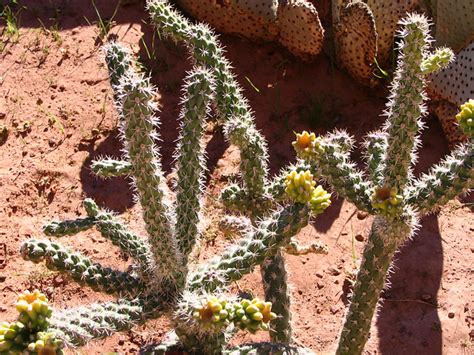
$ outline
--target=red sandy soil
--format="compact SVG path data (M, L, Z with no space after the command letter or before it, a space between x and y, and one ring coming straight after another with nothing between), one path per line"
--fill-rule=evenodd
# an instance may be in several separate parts
M18 253L21 242L30 237L42 237L41 228L46 221L83 216L82 199L92 196L100 205L116 211L136 231L143 231L139 206L134 203L130 181L125 179L99 180L91 175L89 166L92 159L102 155L120 156L116 115L98 38L97 16L90 1L66 1L22 1L27 8L21 12L19 37L15 41L4 36L0 65L0 123L9 127L10 133L0 152L0 319L11 320L16 316L12 305L22 290L38 288L47 294L56 308L64 308L110 299L45 268L22 260ZM424 218L422 227L415 239L407 242L397 257L389 289L383 293L383 308L379 309L366 350L366 354L473 354L474 320L472 222L472 200L454 200L436 215ZM272 175L295 158L291 145L294 131L306 129L321 133L334 128L346 129L360 141L366 133L381 125L386 92L370 92L354 83L343 73L337 70L329 55L322 54L312 64L302 63L274 44L258 44L230 36L221 36L238 78L255 112L258 126L269 142ZM317 240L326 243L330 249L329 255L288 256L293 304L294 335L297 342L321 354L333 354L342 324L347 300L347 280L359 260L372 219L354 213L354 206L335 197L330 209L301 232L297 239L306 242ZM120 7L110 32L132 48L148 68L160 92L164 165L169 173L176 136L181 82L187 69L191 68L185 47L158 40L140 4ZM208 221L199 254L201 261L220 251L230 242L217 230L216 222L223 209L216 200L220 190L237 171L238 151L227 145L219 128L210 126L207 133L209 180L207 193ZM168 330L166 320L158 320L111 338L94 342L77 353L99 354L108 352L135 353L146 342L158 341ZM62 242L107 265L125 269L129 262L94 230L63 238ZM440 126L435 117L427 117L417 174L424 171L449 151ZM258 271L239 282L239 288L262 294L260 277ZM110 16L115 8L115 1L95 1L103 18ZM263 333L254 337L239 334L235 342L252 339L266 339ZM354 160L361 161L361 150L355 149ZM31 128L22 132L28 122Z

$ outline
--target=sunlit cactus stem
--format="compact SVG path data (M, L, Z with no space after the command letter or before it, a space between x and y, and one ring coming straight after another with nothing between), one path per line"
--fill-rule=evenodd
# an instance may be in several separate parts
M183 105L181 116L181 131L177 148L176 167L178 178L176 204L176 234L179 250L185 259L192 250L198 238L198 225L200 217L199 213L201 209L201 199L203 191L203 179L205 168L204 152L205 148L202 144L202 138L213 90L213 78L209 71L204 69L196 69L187 76L185 83Z

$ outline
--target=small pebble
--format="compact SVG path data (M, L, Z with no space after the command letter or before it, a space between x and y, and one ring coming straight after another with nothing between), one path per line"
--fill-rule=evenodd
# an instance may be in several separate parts
M125 341L125 339L122 335L119 339L118 343L120 346L124 345Z
M367 212L359 211L357 214L357 218L360 220L365 220L363 219L367 218L368 214Z
M319 273L314 274L319 278L323 278L323 274L322 274L318 272Z
M6 312L8 310L4 307L0 307L0 313Z
M433 297L429 294L422 294L421 297L422 300L427 302L431 300L432 298Z
M360 242L363 242L365 238L364 237L362 234L356 234L355 237L356 240Z
M2 275L0 275L0 282L4 282L6 280L6 276Z
M455 313L453 312L449 312L448 314L448 318L452 319L453 318L455 317Z

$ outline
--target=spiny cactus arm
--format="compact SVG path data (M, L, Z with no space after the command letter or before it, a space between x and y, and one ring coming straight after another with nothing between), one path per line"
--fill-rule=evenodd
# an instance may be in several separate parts
M203 25L193 26L178 13L167 1L159 0L148 0L148 7L151 17L159 30L178 40L184 40L191 46L194 57L198 64L205 66L211 69L216 80L216 96L217 108L225 126L224 131L229 141L239 147L241 154L241 169L246 191L257 197L263 194L263 190L268 169L268 159L267 146L264 138L255 127L252 113L247 102L244 98L240 87L233 76L229 62L224 58L223 51L213 31Z
M289 355L310 355L315 354L308 349L300 347L293 346L286 344L282 344L266 342L259 343L254 343L239 345L232 348L227 349L223 350L222 355L270 355L274 354Z
M385 167L384 157L387 149L387 134L384 132L377 131L368 134L364 143L366 150L366 157L368 175L370 180L374 186L381 186L383 183L383 174Z
M424 174L410 185L407 190L407 203L415 207L420 214L425 214L435 211L455 197L469 191L474 188L474 143L472 138L470 142L460 145L440 163L434 166L428 174Z
M273 312L277 313L277 318L271 323L270 338L272 342L283 343L290 344L292 336L291 317L290 306L291 300L288 285L288 276L285 264L285 260L280 249L275 254L268 258L266 258L262 264L261 270L265 299L273 304Z
M254 218L260 215L261 211L268 210L273 204L271 197L266 194L259 196L251 195L237 184L231 184L222 190L220 198L226 208L232 211L242 213Z
M119 111L121 115L122 136L129 159L132 164L135 182L143 212L143 217L148 235L148 239L156 264L155 276L159 279L179 278L179 271L181 257L177 249L177 243L174 232L175 220L164 177L161 166L159 151L155 145L158 135L155 128L159 123L159 119L154 115L158 108L153 100L155 94L148 79L130 69L121 80L117 89L119 100Z
M103 338L111 335L114 333L130 329L134 325L139 324L148 319L160 317L164 309L163 304L156 298L148 298L144 297L129 300L125 299L121 299L117 302L109 302L102 304L94 304L73 309L55 312L51 318L49 330L71 347L77 347L85 345L91 340Z
M192 24L173 7L169 4L168 0L147 0L147 7L152 20L159 31L168 36L178 41L182 41L188 39L189 37Z
M324 147L324 153L320 154L312 165L311 170L314 175L323 178L332 188L335 192L352 203L360 210L372 213L373 209L370 203L371 188L372 184L366 180L364 175L350 159L350 153L342 148L339 144L331 140L330 136L325 140Z
M194 274L190 275L187 287L190 290L197 290L201 289L210 292L223 287L233 281L239 280L242 276L251 272L255 266L261 264L266 257L274 255L279 248L284 245L308 223L309 215L309 208L303 204L294 204L281 208L272 213L264 220L257 223L256 229L249 232L239 243L228 249L221 257L212 260L198 269Z
M441 47L443 48L437 48L434 52L429 55L423 60L421 65L422 69L422 72L426 75L432 74L438 72L443 69L449 66L453 61L455 57L453 51L449 48Z
M268 171L268 148L265 140L255 126L249 110L241 116L235 113L228 115L223 114L228 120L224 126L224 133L229 142L237 146L240 151L240 169L242 176L245 191L249 196L253 196L254 200L263 197ZM239 91L233 100L232 95L228 98L222 97L221 92L222 87L217 85L218 93L218 100L217 105L222 114L222 108L229 110L230 107L247 106L245 101L240 95ZM235 86L239 89L236 83L232 78L230 73L229 82L233 82ZM218 101L225 98L226 102ZM239 99L241 103L237 102Z
M213 89L213 79L211 74L207 69L197 68L190 73L185 80L183 105L181 115L181 126L176 157L177 182L176 211L176 235L180 252L186 258L192 250L198 237L198 226L201 208L201 198L203 191L203 177L206 166L204 157L205 149L202 143L202 137Z
M416 222L407 217L407 223L400 220L388 221L380 216L376 216L372 226L371 232L363 253L363 259L357 277L349 308L346 317L343 329L341 334L336 355L357 355L362 353L365 344L369 336L371 322L382 290L384 286L388 270L394 255L400 245L411 236L415 228L414 226Z
M133 258L138 261L141 267L141 270L149 273L153 272L155 263L149 246L147 242L127 229L123 223L110 212L99 208L97 204L90 198L84 200L84 206L90 218L94 219L95 226L102 236L112 242L112 244L119 247L123 253Z
M122 160L117 160L109 158L105 158L101 159L92 161L91 166L91 171L97 176L105 179L106 178L119 177L131 175L132 171L132 165L130 162Z
M122 77L131 69L133 61L130 51L121 45L115 42L108 42L103 48L105 55L105 60L107 64L109 72L109 76L111 84L114 89L118 86Z
M446 100L456 105L460 105L473 98L474 88L474 71L470 69L474 60L474 42L471 42L456 55L456 60L450 63L448 67L430 76L430 84L429 88L430 96L434 96L441 99Z
M93 289L99 291L106 293L124 293L133 294L144 288L144 286L140 279L125 272L118 271L102 266L77 252L73 252L59 244L45 240L30 239L24 242L21 247L21 254L23 259L38 263L44 260L47 267L52 270L62 272L68 274L78 283L87 285Z
M74 235L87 230L91 228L95 225L95 217L87 217L85 218L80 218L73 220L57 221L53 221L47 224L43 227L43 231L45 235L50 236L60 237L70 235Z
M425 88L425 76L420 65L426 57L430 41L428 20L423 15L411 14L400 22L402 29L400 33L402 39L399 44L400 51L397 67L392 85L386 112L387 118L384 128L388 135L387 140L387 151L385 156L384 185L403 191L412 174L412 163L416 160L415 152L418 142L417 134L421 127L420 119L426 112L423 102L426 97L424 92Z

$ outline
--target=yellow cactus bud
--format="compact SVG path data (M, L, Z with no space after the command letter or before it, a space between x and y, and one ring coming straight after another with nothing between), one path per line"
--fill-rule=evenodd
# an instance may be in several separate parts
M316 183L313 178L313 176L309 170L301 172L291 171L287 176L285 180L286 187L285 190L286 194L296 202L302 203L306 203L310 201Z
M296 139L292 144L297 154L300 158L307 159L311 159L317 155L324 152L324 149L321 144L322 141L320 137L316 137L315 133L310 133L306 131L301 132L303 133L295 133Z
M373 208L378 210L380 214L389 217L393 217L400 214L402 210L401 204L403 200L403 196L399 195L398 191L395 187L391 188L387 186L381 186L383 187L376 188L373 193L371 203Z
M460 107L460 112L455 116L461 128L465 134L471 137L474 136L474 99L470 99Z
M263 314L260 312L256 312L251 315L251 318L256 321L262 321L263 319Z

